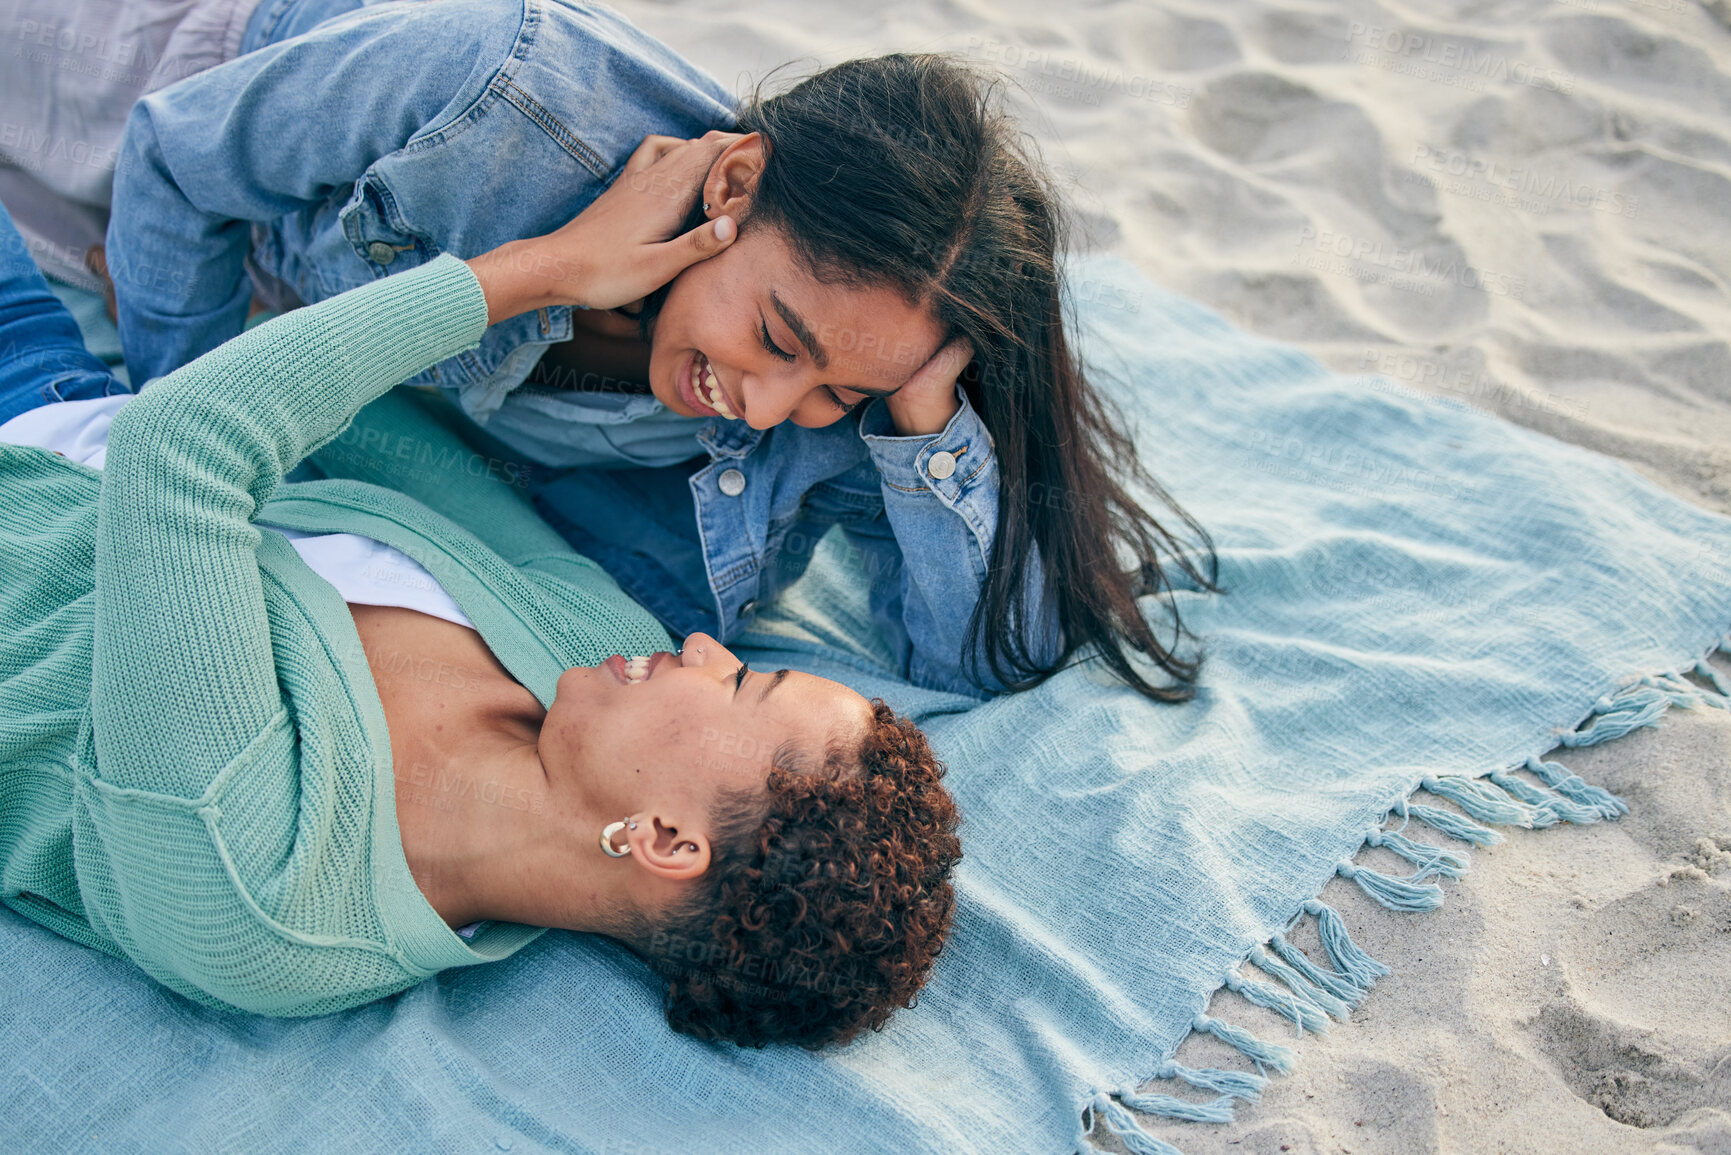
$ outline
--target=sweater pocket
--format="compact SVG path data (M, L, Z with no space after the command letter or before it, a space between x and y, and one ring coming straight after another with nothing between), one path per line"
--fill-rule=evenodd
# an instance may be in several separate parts
M259 905L223 836L223 807L252 780L294 779L294 729L281 717L249 747L246 762L227 767L202 799L185 799L106 783L94 771L91 742L82 743L75 759L74 847L77 873L91 927L118 944L130 959L165 986L206 1005L279 1016L322 1014L354 1006L406 988L425 976L408 970L383 944L345 933L310 933L282 924Z
M95 776L88 763L75 755L73 821L74 864L86 916L93 930L117 944L125 955L160 982L196 1001L210 1003L210 995L191 976L203 955L237 951L249 929L224 914L226 880L196 801L108 785Z

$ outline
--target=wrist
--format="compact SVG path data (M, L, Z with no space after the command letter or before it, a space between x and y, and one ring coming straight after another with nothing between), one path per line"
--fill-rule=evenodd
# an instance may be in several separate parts
M886 405L897 436L928 436L941 433L960 410L960 402L952 389L947 397L930 399L916 406L896 406L894 395L886 400Z
M568 303L571 276L566 262L549 257L534 246L533 241L511 241L466 262L482 288L487 305L489 326L527 312L558 303ZM563 295L557 291L562 284L568 290Z

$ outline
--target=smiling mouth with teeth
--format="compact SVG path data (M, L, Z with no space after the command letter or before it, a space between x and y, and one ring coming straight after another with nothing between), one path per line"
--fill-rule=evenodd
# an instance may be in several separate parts
M726 419L739 420L738 416L732 409L706 356L698 352L694 374L694 391L699 399Z
M643 682L647 678L650 661L650 656L632 656L625 659L625 671L627 684L635 684Z

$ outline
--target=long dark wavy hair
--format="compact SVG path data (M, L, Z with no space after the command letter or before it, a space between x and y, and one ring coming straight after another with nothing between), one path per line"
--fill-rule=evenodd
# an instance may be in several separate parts
M770 145L744 227L776 226L820 281L892 289L933 314L948 336L967 335L976 353L961 382L994 441L1001 485L994 545L986 585L970 623L964 666L978 682L981 655L997 681L1014 690L1035 686L1084 650L1093 650L1119 678L1153 700L1182 701L1192 697L1202 658L1179 653L1188 633L1171 598L1174 567L1204 591L1221 592L1212 538L1145 470L1113 407L1090 384L1064 332L1060 256L1066 247L1065 221L1051 179L1002 103L1001 81L956 58L934 54L896 54L841 63L767 98L760 84L738 113L736 132L760 132ZM1192 536L1187 541L1167 529L1130 494L1132 485L1161 503ZM1167 621L1158 632L1136 599L1159 596ZM1136 668L1134 650L1169 678L1157 685ZM1054 625L1061 639L1056 658L1041 654L1041 636ZM1042 589L1053 618L1034 622L1034 591Z

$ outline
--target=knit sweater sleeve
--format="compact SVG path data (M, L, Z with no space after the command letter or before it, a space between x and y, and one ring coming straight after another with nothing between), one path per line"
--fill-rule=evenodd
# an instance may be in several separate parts
M464 262L450 255L263 324L153 384L119 412L111 428L96 529L92 717L98 777L109 785L195 800L262 735L281 726L286 707L279 688L257 552L261 536L251 522L289 468L340 433L362 406L403 380L478 343L488 314L481 288Z
M436 394L413 388L393 389L361 410L346 431L308 459L325 477L358 480L398 491L457 523L513 565L564 573L571 566L595 569L540 517L526 496L533 477L531 464L497 458L463 439L467 418Z

